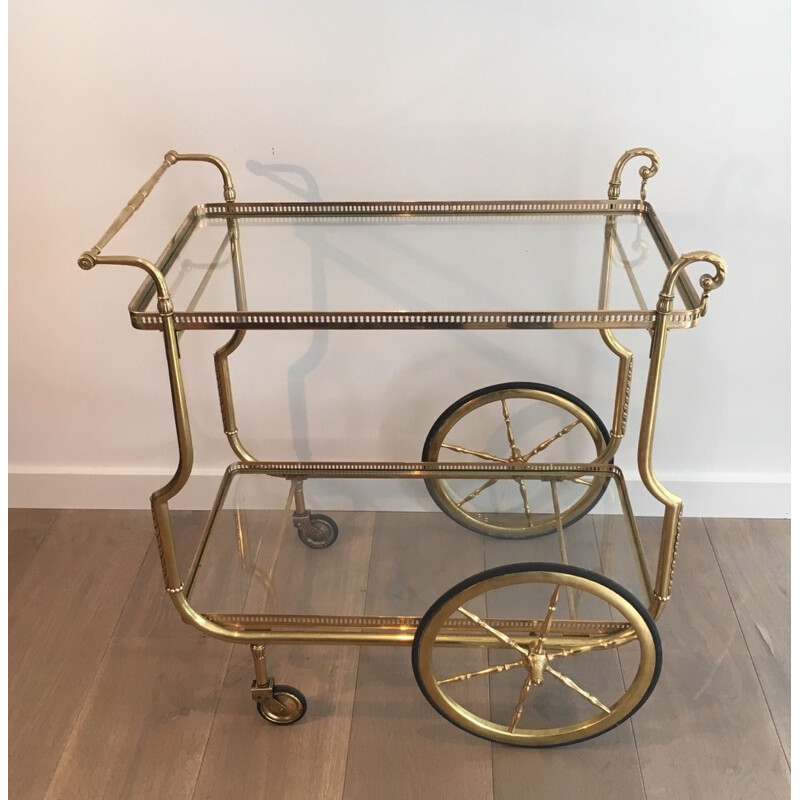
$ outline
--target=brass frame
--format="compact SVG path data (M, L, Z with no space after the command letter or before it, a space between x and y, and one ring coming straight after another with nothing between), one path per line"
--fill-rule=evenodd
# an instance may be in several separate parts
M198 559L184 584L178 569L168 503L182 490L192 471L193 447L178 346L180 332L193 329L232 329L231 339L214 354L223 429L238 460L226 472L203 539L204 544L233 475L250 469L286 479L299 488L305 479L331 477L376 478L446 478L469 473L489 477L532 477L555 480L570 474L606 475L617 483L649 598L649 612L657 619L670 597L684 502L660 483L653 468L653 442L668 330L694 327L707 312L709 293L724 283L726 263L716 254L701 250L678 256L650 204L645 199L645 184L658 171L658 157L648 148L627 151L614 166L606 200L574 201L403 203L309 203L237 204L230 172L221 160L211 155L167 153L159 167L125 207L94 247L82 254L78 265L87 270L98 264L136 266L148 275L128 307L134 328L162 331L179 453L178 465L171 479L151 495L151 505L166 589L183 620L215 639L249 644L262 660L265 643L410 644L419 620L411 617L282 617L258 615L199 614L187 597ZM490 329L595 329L619 360L609 444L593 463L503 466L426 463L283 463L259 461L241 442L237 428L228 360L250 328L269 329L361 328ZM458 219L497 214L601 214L607 216L598 308L571 312L273 312L248 310L239 242L239 221L252 217L378 217L399 222L429 216ZM169 167L181 161L204 161L219 169L223 182L224 203L194 206L155 263L131 255L102 255L103 251L141 205ZM609 463L625 434L633 364L633 354L614 337L614 329L647 329L652 337L638 448L638 466L643 483L665 508L656 574L651 580L621 470ZM218 312L175 311L166 278L187 240L201 219L220 219L226 222L236 294L236 311ZM666 265L665 278L654 309L608 310L608 271L615 251L624 263L629 263L616 234L617 217L636 214L647 226ZM619 200L621 177L625 163L642 156L651 162L638 171L642 180L639 200ZM715 269L701 276L697 292L686 273L687 266L704 261ZM454 631L445 637L454 644L475 643L483 634ZM625 632L609 633L613 645L626 641ZM686 310L673 309L676 290L680 295ZM155 297L157 312L146 310Z

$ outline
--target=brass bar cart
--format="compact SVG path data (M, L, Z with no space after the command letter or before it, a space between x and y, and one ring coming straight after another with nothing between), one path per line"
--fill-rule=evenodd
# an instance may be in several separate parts
M183 620L211 637L250 646L256 670L251 692L262 718L284 725L302 718L308 704L299 689L276 684L267 669L266 644L411 645L413 673L425 697L441 715L464 730L495 742L542 748L578 742L610 730L634 713L653 691L661 666L661 645L655 622L670 599L683 503L658 480L651 463L667 332L696 326L706 313L709 293L724 282L727 267L719 256L702 250L678 256L646 196L646 185L660 167L654 151L641 147L624 153L613 169L606 199L569 201L278 203L238 203L230 173L219 157L171 152L94 246L77 261L86 271L98 264L134 265L147 275L128 308L134 328L162 332L180 457L173 477L150 497L166 589ZM450 404L430 428L419 461L267 461L255 457L238 430L229 359L250 330L596 330L617 361L613 407L608 426L583 399L557 387L522 380L479 388ZM459 527L466 539L502 548L505 540L531 540L531 552L543 546L544 560L494 564L449 588L422 614L280 613L264 599L274 584L276 562L247 544L254 528L280 538L288 527L298 533L290 541L310 558L322 558L340 537L336 514L311 511L305 488L332 480L421 480L448 525ZM237 460L226 468L190 568L180 569L169 505L193 473L193 448L179 346L180 335L196 328L229 330L231 338L213 354L224 434ZM184 161L209 162L222 176L224 201L193 207L157 261L103 252L171 166ZM322 237L341 261L359 246L367 262L399 257L403 267L391 276L390 289L408 280L417 309L368 311L356 284L321 307L304 310L281 295L307 286L302 253ZM647 330L651 338L638 444L638 468L642 483L665 509L652 575L622 473L613 460L626 431L634 355L614 334L623 329ZM570 562L581 521L614 496L610 514L626 538L639 572L640 596L605 574ZM511 263L527 277L514 297L501 298L480 276ZM210 574L219 570L219 540L232 541L238 561L224 583L227 601L209 588ZM643 159L639 199L620 199L622 169L631 159ZM284 485L285 508L271 501L242 501L239 486ZM448 310L422 302L438 288L462 307ZM698 261L707 265L696 288L686 269ZM364 278L363 261L347 262L351 277ZM470 306L469 293L450 292L454 282L485 302ZM177 263L190 263L202 252L188 279ZM538 281L542 270L557 270L557 280ZM274 274L278 262L286 275L284 287ZM616 677L604 685L601 677L610 670Z

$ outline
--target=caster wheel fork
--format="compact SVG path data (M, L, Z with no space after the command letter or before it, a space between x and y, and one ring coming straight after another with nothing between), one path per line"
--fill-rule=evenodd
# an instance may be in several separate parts
M266 647L262 644L251 645L251 650L254 660L256 677L251 686L251 694L256 703L258 713L264 720L276 725L287 725L299 721L307 711L307 702L305 696L297 689L287 685L276 685L273 678L268 676L265 655Z

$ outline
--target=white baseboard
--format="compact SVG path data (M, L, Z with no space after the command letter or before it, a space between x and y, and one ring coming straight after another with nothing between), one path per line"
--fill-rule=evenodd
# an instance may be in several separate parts
M150 493L170 480L171 473L149 473L39 470L13 469L9 472L8 495L10 508L148 509ZM791 516L790 482L788 478L766 479L762 477L732 475L715 479L670 480L662 476L665 486L684 500L686 517L787 518ZM184 489L169 505L175 509L208 509L219 486L219 471L199 470ZM343 502L341 484L331 495L331 503L325 506L330 510L341 508L368 508L375 504L365 483L349 481ZM435 509L420 484L415 490L396 497L381 496L378 508L384 510L431 510ZM649 494L637 478L626 480L634 509L638 516L659 516L664 510ZM276 480L276 492L284 492L282 482ZM276 500L281 506L286 497ZM604 511L602 504L596 510Z

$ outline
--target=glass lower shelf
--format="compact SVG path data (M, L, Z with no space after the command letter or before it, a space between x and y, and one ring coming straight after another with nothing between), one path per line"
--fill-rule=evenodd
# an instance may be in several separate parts
M605 575L619 583L647 603L649 578L621 472L613 466L561 472L547 464L520 478L495 471L486 476L450 476L444 464L428 474L407 464L408 472L388 471L388 477L355 464L302 469L299 465L233 466L227 471L186 586L189 603L199 612L226 623L255 627L290 626L412 627L438 597L467 577L496 566L526 562L566 563ZM297 474L303 475L304 499L316 525L300 536L294 522L293 487ZM339 533L334 542L324 547L331 533L331 521ZM365 475L383 480L363 480ZM556 524L557 512L564 524Z

